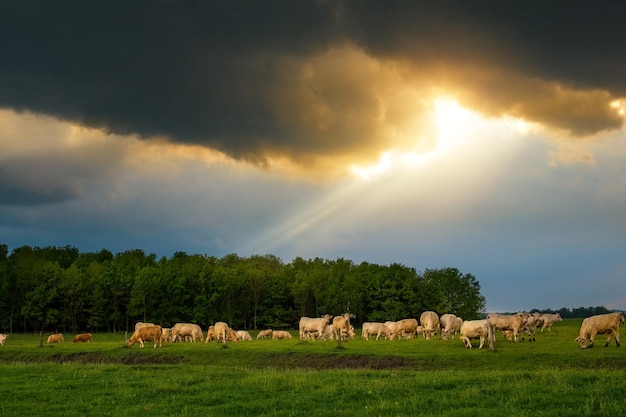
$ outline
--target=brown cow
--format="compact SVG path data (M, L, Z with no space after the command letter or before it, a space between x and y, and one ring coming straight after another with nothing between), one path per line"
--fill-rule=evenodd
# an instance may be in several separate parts
M75 343L85 342L89 343L92 342L92 335L91 333L88 333L84 334L79 334L75 336L72 342Z
M596 334L607 334L606 348L609 344L612 336L615 337L617 347L620 347L619 329L619 325L625 322L624 312L615 312L606 314L592 316L584 319L581 326L579 337L575 339L580 345L582 349L593 347L594 339ZM587 346L587 340L589 340L589 344Z
M152 326L143 326L135 330L135 331L131 336L127 344L128 347L132 347L136 342L139 342L140 348L144 348L144 341L150 341L150 340L154 342L154 348L156 348L157 344L162 347L163 336L163 332L161 326L154 325Z
M47 342L48 344L53 343L65 342L62 334L58 333L59 334L53 334L48 337Z

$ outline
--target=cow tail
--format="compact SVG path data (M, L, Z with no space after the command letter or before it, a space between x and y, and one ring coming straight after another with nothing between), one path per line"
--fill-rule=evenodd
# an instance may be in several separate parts
M493 326L489 323L488 324L488 330L489 346L490 350L495 351L495 339Z

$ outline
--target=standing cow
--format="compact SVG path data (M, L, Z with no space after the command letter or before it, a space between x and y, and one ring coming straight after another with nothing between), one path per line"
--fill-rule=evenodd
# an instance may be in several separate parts
M620 323L624 324L625 321L624 312L615 312L613 313L603 314L589 317L584 319L581 326L579 337L575 339L580 345L581 349L589 348L593 347L594 339L597 334L607 334L607 339L605 347L609 345L612 335L615 339L617 347L620 347L619 328ZM589 342L587 345L587 339Z
M466 348L470 349L472 348L471 339L475 339L477 338L480 340L479 349L483 349L482 348L486 339L488 340L490 349L495 351L495 344L494 331L492 326L486 318L482 320L471 320L463 322L460 332L461 338Z
M0 334L0 345L4 345L5 342L7 338L7 335L4 334Z
M333 316L326 314L320 318L316 318L302 317L299 322L299 332L300 340L305 340L312 336L316 338L322 338L325 330L328 325L330 320Z
M333 317L333 332L336 340L340 341L347 337L348 333L350 329L350 319L355 317L354 314L346 313L342 315Z
M136 329L129 339L127 343L127 347L132 347L138 341L140 345L140 348L144 348L144 341L153 341L153 348L156 348L157 346L162 347L163 337L163 332L161 326L155 325L150 325L148 326L142 326Z

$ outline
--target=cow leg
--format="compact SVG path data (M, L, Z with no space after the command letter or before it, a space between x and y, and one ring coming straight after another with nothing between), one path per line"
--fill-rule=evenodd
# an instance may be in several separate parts
M610 341L612 337L613 332L612 331L608 331L610 332L607 332L607 340L605 346L606 347L608 347L610 343Z

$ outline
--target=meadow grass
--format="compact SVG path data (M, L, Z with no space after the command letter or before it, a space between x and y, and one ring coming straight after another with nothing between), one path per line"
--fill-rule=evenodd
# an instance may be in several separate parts
M93 344L58 344L39 347L39 338L33 335L12 335L0 349L1 396L0 415L49 415L56 416L153 414L167 416L203 415L256 416L501 416L626 415L626 352L624 347L603 347L605 339L597 339L594 349L581 350L575 341L581 320L566 320L556 324L551 332L538 333L536 342L509 343L498 334L497 351L465 349L459 340L416 340L376 341L350 340L338 348L336 342L301 342L297 340L258 340L228 344L226 348L216 343L168 344L161 349L123 348L124 334L94 334Z

